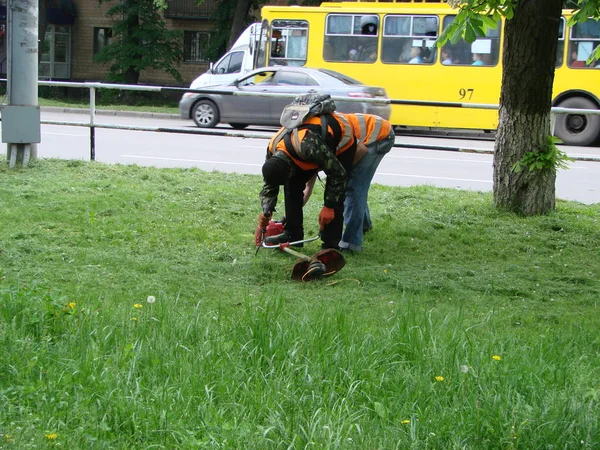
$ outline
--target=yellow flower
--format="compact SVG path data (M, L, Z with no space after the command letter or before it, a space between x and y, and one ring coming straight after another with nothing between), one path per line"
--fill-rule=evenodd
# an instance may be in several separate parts
M46 439L51 440L56 440L58 438L58 434L56 433L45 434Z
M139 309L143 308L143 305L138 303L136 303L135 305L134 303L134 308Z
M386 268L385 270L384 268L384 273L388 273L389 271L390 270Z
M439 375L435 377L435 380L439 382L440 382L444 381L444 377L443 376L439 376Z
M137 317L133 317L129 320L133 321L137 321L138 320Z
M12 436L8 434L4 434L4 438L5 442L10 443L14 442L13 441ZM1 434L0 436L2 436Z
M410 420L406 419L404 421L403 419L401 423L404 424L410 424Z
M502 359L502 357L498 355L493 355L492 358L493 359L497 361L501 361Z

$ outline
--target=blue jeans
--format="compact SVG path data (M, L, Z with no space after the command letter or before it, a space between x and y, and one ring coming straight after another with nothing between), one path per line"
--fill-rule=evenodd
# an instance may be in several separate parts
M395 141L395 137L393 129L387 138L373 143L367 146L367 152L364 156L353 169L348 179L344 209L344 219L345 227L339 247L349 249L353 251L362 251L363 230L372 228L372 224L369 210L367 202L370 185L378 166L386 153L390 151Z

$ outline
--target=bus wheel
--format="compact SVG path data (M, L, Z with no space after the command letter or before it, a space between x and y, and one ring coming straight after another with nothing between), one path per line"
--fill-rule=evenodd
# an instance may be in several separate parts
M600 115L571 114L560 114L556 116L555 135L567 145L574 145L585 146L593 144L596 140L600 138ZM563 108L584 109L598 109L597 105L591 100L581 97L572 97L561 102L558 106Z
M246 128L247 126L248 128L248 124L240 123L230 123L229 125L233 128L237 130L241 130Z
M192 117L197 126L203 128L213 128L219 123L220 117L219 111L216 105L212 101L204 99L197 102L194 106L192 110Z

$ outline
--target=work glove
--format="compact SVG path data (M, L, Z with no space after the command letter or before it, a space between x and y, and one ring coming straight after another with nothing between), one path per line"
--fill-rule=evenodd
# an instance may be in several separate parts
M258 216L258 224L255 233L255 243L257 247L261 245L263 238L272 215L271 213L260 213Z
M260 213L258 216L258 227L261 229L265 229L268 225L272 215L271 213L265 214L267 213Z
M259 227L257 227L255 233L255 246L258 247L262 244L262 242L264 234L264 229L262 229Z
M324 229L325 225L329 224L334 218L335 213L333 209L325 206L324 205L319 214L318 223L319 221L320 230Z

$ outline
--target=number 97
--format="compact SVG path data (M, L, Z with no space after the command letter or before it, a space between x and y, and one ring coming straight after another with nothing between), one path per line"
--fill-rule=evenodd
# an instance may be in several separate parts
M471 100L473 96L474 90L473 88L467 88L469 89L461 88L459 91L460 100Z

